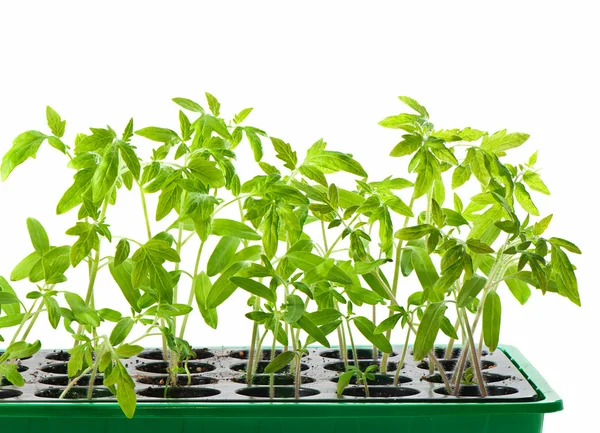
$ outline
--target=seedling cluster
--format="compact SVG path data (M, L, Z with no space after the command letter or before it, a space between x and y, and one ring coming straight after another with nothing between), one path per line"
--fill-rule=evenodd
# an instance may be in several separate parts
M208 327L217 328L221 306L231 295L248 297L246 318L225 317L250 324L252 335L246 355L245 383L250 387L267 374L270 397L276 397L278 372L286 368L294 378L295 396L301 397L302 361L310 345L338 346L343 368L336 382L339 396L352 383L362 387L367 398L375 375L389 375L397 387L406 356L426 363L431 378L439 378L447 394L460 396L461 387L476 384L480 397L488 396L481 357L484 351L495 352L499 342L503 296L513 296L524 305L534 289L561 295L580 306L577 282L569 253L580 254L578 247L563 238L545 236L553 215L541 217L530 193L550 194L536 169L537 151L524 163L506 163L507 152L525 143L530 136L501 130L492 134L468 127L461 129L435 129L425 108L410 97L399 97L413 112L386 117L379 125L402 132L390 155L408 162L408 170L387 176L369 176L361 164L349 154L328 149L323 139L313 144L302 158L288 143L246 123L252 108L244 109L228 121L222 118L219 100L207 93L208 110L190 99L174 98L179 107L179 130L151 126L136 130L131 119L121 135L112 128L91 128L89 133L76 135L72 147L64 139L66 123L53 108L47 107L48 132L30 130L19 135L1 161L2 180L46 144L64 154L68 169L74 170L74 179L57 204L56 213L73 215L73 244L54 246L42 224L34 218L26 220L33 251L12 270L10 281L30 280L33 289L22 297L0 276L0 329L11 332L0 358L0 378L21 387L20 361L40 351L41 341L29 342L30 331L46 319L55 330L60 324L74 338L68 362L69 381L60 392L64 398L85 378L88 398L93 398L99 374L105 388L115 395L125 415L133 416L136 404L135 382L124 362L144 351L143 340L158 334L163 341L159 355L167 364L164 392L193 384L190 365L199 353L191 344L188 316L199 313ZM136 239L129 233L112 233L111 210L119 206L122 190L138 191L146 238ZM109 272L123 296L122 302L97 305L96 282L100 272ZM250 146L259 174L249 179L239 179L235 159L238 146ZM89 278L84 293L75 293L66 276L75 267L86 267ZM371 360L360 361L355 338L358 332L373 345ZM391 339L402 341L399 360L390 372ZM446 374L443 363L452 360L456 341L462 346L452 374ZM440 331L448 337L447 349L436 352L434 345ZM332 184L331 174L345 173L351 186ZM140 159L138 150L146 147L155 142L150 160ZM194 267L183 269L181 257L195 255ZM265 144L273 147L278 164L263 153ZM166 231L155 231L156 222L171 222ZM155 210L149 208L146 196L157 195ZM262 355L264 346L271 346L265 366Z

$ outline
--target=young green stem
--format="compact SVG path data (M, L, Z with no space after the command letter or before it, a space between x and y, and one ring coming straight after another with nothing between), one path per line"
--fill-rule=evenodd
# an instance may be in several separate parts
M481 372L481 368L475 345L473 336L471 328L469 324L468 318L463 308L462 313L463 325L467 335L467 339L471 355L471 362L476 374L477 380L479 386L480 392L482 397L486 397L487 393L484 380ZM458 385L454 391L454 392L457 397L459 394L459 387ZM458 379L460 381L461 379L461 375Z
M279 320L276 314L275 319L273 334L273 339L271 348L270 361L271 362L274 360L276 347L278 330L279 326ZM269 391L270 399L273 399L275 391L274 388L274 373L271 373L269 380Z
M455 338L450 338L445 353L444 359L446 360L450 360L452 356L453 348L455 342ZM454 329L457 330L460 324L460 323L459 319L457 319L454 325Z
M15 343L17 340L17 338L28 319L32 316L33 309L34 309L39 299L35 299L28 311L24 314L23 318L20 323L19 326L14 334L12 339L10 343L11 344Z
M205 242L201 241L198 251L195 263L194 270L192 285L190 289L190 293L188 298L187 305L191 307L195 296L195 293L193 285L196 278L198 274L199 266L202 254L203 249ZM184 337L189 315L189 314L184 316L180 331L179 338L183 339Z
M88 366L81 374L70 381L61 394L60 393L59 399L63 399L74 386L77 385L78 381L89 372L92 368Z
M143 210L145 223L148 239L151 239L152 237L150 223L144 191L142 186L138 183L139 188L140 192L141 201Z
M252 367L254 363L255 353L256 355L256 349L258 329L258 321L253 321L252 339L249 351L248 361L246 375L246 382L248 385L252 384L253 375L253 371ZM259 298L257 297L254 304L254 311L257 311L258 309Z
M410 327L408 330L407 328L406 338L403 347L400 360L397 366L396 371L394 377L394 383L393 381L394 386L397 386L399 381L400 372L404 365L405 358L406 356L411 332Z

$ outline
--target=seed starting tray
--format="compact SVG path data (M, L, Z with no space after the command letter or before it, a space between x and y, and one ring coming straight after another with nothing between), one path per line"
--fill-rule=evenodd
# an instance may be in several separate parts
M430 376L428 360L416 362L409 349L400 373L399 386L393 386L393 378L403 347L395 347L393 355L388 358L388 374L375 374L375 380L369 383L369 398L365 397L364 385L351 384L345 389L343 395L338 397L336 381L345 368L338 349L311 348L302 359L300 398L295 400L294 381L289 365L274 375L275 398L269 399L269 375L262 372L270 360L270 350L263 348L253 384L245 384L248 350L232 348L195 349L196 358L187 363L191 374L191 385L187 386L188 378L185 374L178 376L179 387L168 387L165 399L165 385L168 362L162 361L162 351L148 350L123 362L136 382L137 402L184 401L196 401L237 403L281 401L310 402L361 402L370 401L382 403L421 402L450 403L482 401L503 402L535 401L539 398L536 390L502 350L483 354L481 364L488 395L482 399L477 385L462 385L460 397L447 395L439 374ZM37 402L86 401L90 377L84 375L63 401L58 399L69 381L67 374L68 352L42 350L29 359L20 360L20 370L26 382L23 387L12 386L4 379L0 387L0 401L33 401ZM115 397L102 384L102 375L96 377L93 395L93 402L115 402ZM451 359L443 360L445 348L436 348L436 355L450 378L462 349L454 348ZM372 349L359 348L358 355L361 371L373 364L381 365L381 354L375 362ZM349 350L348 359L352 365L352 354Z

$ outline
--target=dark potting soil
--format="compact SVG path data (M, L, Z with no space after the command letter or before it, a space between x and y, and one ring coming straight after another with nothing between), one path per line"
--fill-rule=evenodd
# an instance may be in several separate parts
M481 398L478 385L462 385L459 397L447 394L440 373L429 374L429 360L416 362L409 349L399 375L398 385L394 387L394 376L403 347L395 347L393 356L388 357L388 373L382 374L376 370L373 380L368 380L369 397L365 397L366 392L363 384L357 385L355 377L339 398L336 393L338 377L346 369L338 349L312 348L302 360L301 367L300 401L347 402L448 402L489 401L500 402L537 400L536 392L519 370L503 352L483 353L481 364L488 397ZM196 358L188 362L189 375L177 374L177 387L169 386L169 364L163 360L162 350L157 349L144 351L139 355L123 361L137 385L136 390L140 403L172 399L195 401L248 402L270 401L270 375L263 373L271 357L271 349L263 349L251 384L247 385L248 348L195 349ZM29 359L22 360L18 366L26 381L25 387L14 387L4 378L0 387L0 400L33 401L58 401L69 381L67 374L69 354L65 351L41 351ZM292 400L296 399L295 377L289 365L273 376L274 388L274 400ZM70 401L86 401L90 376L86 374L65 396ZM444 360L445 348L436 348L436 356L450 378L460 355L461 348L454 348L450 359ZM358 364L362 371L372 364L380 365L382 354L378 353L374 360L372 349L362 348L357 350ZM94 379L93 399L99 402L117 400L104 385L100 374ZM355 364L350 350L348 357L350 365Z

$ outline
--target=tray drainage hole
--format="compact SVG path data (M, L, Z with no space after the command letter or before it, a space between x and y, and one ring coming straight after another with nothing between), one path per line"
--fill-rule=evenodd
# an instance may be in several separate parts
M487 392L489 396L504 396L514 394L518 392L518 390L512 387L498 386L491 385L486 387ZM474 385L468 385L464 386L461 386L459 396L464 397L481 397L480 391L478 386ZM434 390L435 393L443 395L448 395L446 388L439 388Z
M48 388L35 392L35 396L45 398L58 399L64 390L64 388ZM87 399L88 389L87 387L74 387L63 397L66 399ZM105 388L94 388L92 394L92 398L104 398L113 396L109 389Z
M228 356L238 359L247 360L249 357L249 350L245 349L246 350L236 350L229 353ZM270 360L271 354L271 349L265 349L261 351L261 360L266 360L266 361ZM282 353L282 350L277 349L279 350L275 350L275 357Z
M358 360L366 360L373 359L373 349L356 349ZM326 358L337 359L341 359L341 354L339 350L327 350L319 353L319 355ZM347 359L354 359L354 355L352 350L347 350ZM378 360L383 356L383 352L378 351ZM396 356L398 353L393 353L388 356Z
M163 351L159 349L155 349L153 350L147 350L142 352L137 356L140 358L161 361L163 360ZM210 358L215 355L207 349L194 349L192 350L195 354L195 357L190 359L198 360Z
M438 361L444 370L445 371L452 371L456 368L457 360L455 359L453 360L440 360ZM485 360L481 360L481 368L484 370L490 369L496 367L496 364L493 362ZM417 366L417 368L425 370L429 370L429 361L423 360ZM468 368L470 366L470 362L467 362L465 368Z
M261 398L270 398L270 388L266 386L265 387L260 386L256 387L245 388L234 391L238 394L250 397ZM295 387L281 386L274 386L274 398L295 398ZM320 393L318 390L310 388L300 388L299 393L299 397L307 397L317 395Z
M44 384L48 385L63 386L67 386L70 381L69 377L65 375L61 375L59 376L50 376L41 378L38 382ZM91 375L86 375L78 380L77 384L83 386L88 386L90 379ZM103 384L103 379L102 375L98 375L95 377L94 384L95 386L99 386Z
M369 380L366 382L370 385L379 385L377 386L385 385L389 385L393 384L394 380L394 376L385 374L375 374L375 380ZM413 380L409 378L404 376L399 376L398 383L407 383ZM350 384L356 384L356 377L354 376L350 379ZM337 383L339 380L339 376L334 378L330 379L331 381Z
M163 386L168 382L169 376L167 375L146 376L142 375L134 375L134 379L138 382L143 384L152 385L158 385ZM215 379L197 375L191 375L191 382L189 385L204 385L217 383L219 381ZM188 376L184 374L177 374L177 386L187 386L188 384Z
M140 364L136 366L137 370L150 373L164 374L168 374L169 363L165 361L160 362L153 362ZM190 361L187 363L189 371L191 374L211 371L215 369L213 365L196 361Z
M17 397L23 394L22 393L22 392L17 390L9 389L0 389L0 399L5 399Z
M220 394L219 390L208 388L170 387L169 388L161 387L150 387L138 392L138 395L145 397L165 399L164 398L186 399L208 397Z
M68 363L64 362L66 363L54 363L45 365L41 367L40 366L40 370L47 373L56 374L68 374Z
M391 398L412 396L420 393L415 389L403 387L395 387L369 387L369 398ZM344 389L343 394L344 396L357 397L366 397L364 386L357 386Z
M436 358L440 359L444 359L446 354L446 348L444 347L438 347L436 348L435 349L435 354ZM463 349L459 348L453 348L452 351L450 360L451 359L458 359ZM485 351L482 351L482 356L487 356L489 352ZM411 354L413 353L412 351Z
M295 376L290 374L274 374L274 385L295 385ZM264 374L260 374L258 375L254 375L252 379L252 385L270 385L270 375ZM309 377L305 376L301 376L301 384L313 383L316 379ZM232 379L234 382L239 383L246 384L246 377L244 376Z
M247 372L247 362L235 364L230 367L233 371L243 372ZM256 374L260 374L264 373L264 370L269 363L269 361L259 361L256 370ZM276 372L274 373L289 373L291 367L289 364L284 367ZM305 371L309 369L309 367L307 364L301 363L301 371Z
M338 372L342 372L346 371L345 365L343 361L338 362L334 362L323 365L326 370ZM363 360L358 362L359 368L363 371L371 365L378 365L382 364L379 362ZM395 371L397 367L397 363L389 362L387 366L387 371ZM354 365L354 361L349 361L348 364L350 365Z
M47 355L45 358L49 360L62 361L69 361L70 357L70 355L68 352L64 351L60 351L54 352Z
M511 376L504 375L486 372L483 372L482 375L486 383L493 383L503 381L511 378ZM438 371L434 373L426 375L421 377L421 380L427 381L427 382L439 384L443 384L442 378ZM446 375L449 381L453 375L451 373L447 373Z

